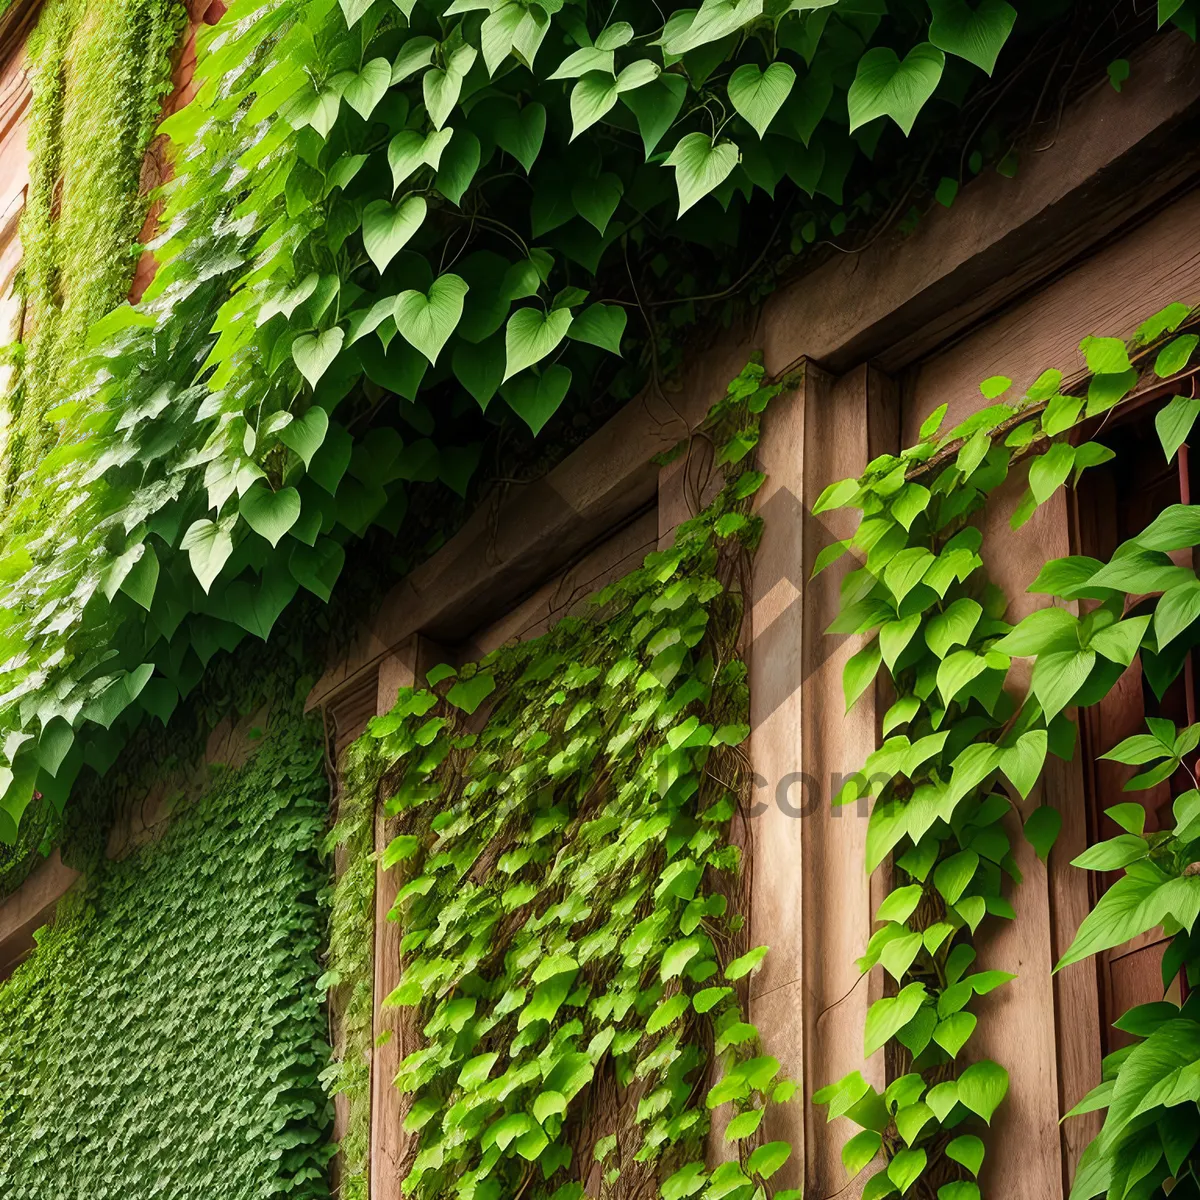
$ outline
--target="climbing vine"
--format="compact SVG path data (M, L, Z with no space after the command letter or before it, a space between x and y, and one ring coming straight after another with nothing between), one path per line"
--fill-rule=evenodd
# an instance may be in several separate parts
M217 26L200 35L199 95L161 127L176 147L152 287L138 308L121 307L91 327L83 361L70 360L70 394L53 409L57 445L14 493L0 529L0 718L6 730L0 833L10 841L34 792L65 794L82 761L111 759L141 715L167 712L185 690L191 661L247 631L264 638L300 587L327 598L343 567L345 544L376 524L394 533L404 525L412 485L437 482L464 495L496 425L538 434L554 420L620 403L658 371L661 338L742 290L770 249L744 242L768 208L789 224L794 251L840 235L858 212L903 212L909 185L889 185L880 163L908 173L904 135L927 128L941 145L947 117L995 72L1002 53L1065 16L1040 4L967 6L960 0L800 3L783 0L706 0L701 7L485 0L237 0ZM1187 24L1193 0L1161 16ZM852 182L870 161L876 191Z
M37 950L0 987L0 1190L13 1199L61 1194L64 1179L83 1195L114 1199L158 1193L197 1200L215 1195L326 1197L330 1106L319 1079L329 1053L318 968L322 937L320 898L327 877L317 851L326 822L328 797L320 733L298 713L303 693L274 710L259 751L246 767L211 778L197 799L176 804L158 840L115 862L103 855L107 825L95 825L85 805L86 827L67 833L85 877L59 904L55 922L39 932Z
M170 86L173 57L186 16L179 0L117 0L112 4L88 5L81 0L52 0L41 12L27 51L33 97L29 120L30 183L21 223L22 265L19 286L24 306L19 377L8 402L7 485L34 468L55 442L48 415L86 379L74 372L89 326L126 298L140 248L136 241L151 199L140 186L144 157Z
M349 780L357 811L371 812L377 796L394 827L381 861L406 873L389 915L403 927L401 983L383 1004L415 1009L425 1038L404 1059L395 1083L407 1095L408 1194L581 1198L585 1194L640 1196L740 1195L764 1186L791 1155L788 1143L763 1141L760 1126L769 1105L788 1101L795 1092L744 1017L744 979L760 964L767 947L746 948L739 866L744 847L748 694L738 647L743 620L742 567L759 534L749 505L764 476L746 465L757 439L759 413L780 388L751 363L711 415L702 435L713 440L726 483L710 507L678 528L673 547L649 554L641 568L598 594L585 616L567 618L537 640L499 649L475 665L433 668L422 686L403 689L392 712L374 719L352 752ZM715 1113L729 1160L707 1171L703 1151Z
M1123 403L1143 381L1191 379L1190 360L1200 342L1190 308L1175 303L1146 322L1129 344L1118 338L1087 338L1080 347L1091 374L1082 388L1063 391L1063 373L1047 370L1018 401L1005 399L1012 381L996 376L980 386L989 404L943 435L944 404L923 424L918 445L873 461L864 477L831 485L815 509L851 506L863 512L855 535L822 551L815 568L823 571L849 551L862 556L843 579L841 612L830 631L869 636L844 669L848 709L885 669L896 698L882 720L883 741L838 800L872 799L865 864L871 872L892 855L897 883L875 914L879 927L858 964L864 972L880 964L894 982L896 991L871 1005L863 1036L866 1056L890 1045L901 1068L882 1096L856 1071L816 1093L831 1117L848 1116L863 1129L844 1144L843 1160L852 1177L881 1155L884 1164L862 1190L868 1200L896 1194L974 1200L986 1146L971 1125L989 1121L1008 1091L1008 1070L991 1060L960 1061L978 1022L971 1002L1015 977L1001 970L972 971L977 934L1016 915L1006 893L1020 878L1008 830L1014 808L1037 855L1045 861L1062 825L1055 807L1024 808L1049 754L1071 758L1077 730L1064 711L1101 700L1137 656L1160 697L1199 638L1196 573L1173 563L1166 552L1200 543L1197 508L1172 507L1104 564L1078 556L1046 564L1030 591L1082 604L1080 616L1052 604L1011 627L1004 619L1009 599L986 580L977 515L1017 463L1028 459L1028 487L1011 518L1018 528L1066 482L1114 456L1111 448L1079 437L1080 426ZM1109 1107L1108 1121L1079 1168L1073 1198L1162 1195L1168 1180L1195 1182L1197 1117L1195 1007L1163 1003L1134 1009L1117 1026L1146 1040L1105 1060L1105 1082L1073 1112ZM1164 965L1164 987L1183 967L1194 980L1198 967L1191 935L1200 906L1200 881L1192 871L1196 792L1176 801L1177 828L1143 837L1144 810L1128 803L1108 810L1127 833L1086 852L1075 864L1090 869L1126 868L1127 878L1104 894L1060 968L1161 923L1176 939ZM1195 749L1200 728L1177 735L1171 723L1155 720L1151 733L1120 744L1108 756L1128 763L1162 762L1131 786L1163 780ZM1200 405L1183 387L1157 414L1156 426L1169 461L1188 437ZM1027 693L1019 699L1005 689L1014 656L1034 659ZM1162 592L1151 614L1134 599Z

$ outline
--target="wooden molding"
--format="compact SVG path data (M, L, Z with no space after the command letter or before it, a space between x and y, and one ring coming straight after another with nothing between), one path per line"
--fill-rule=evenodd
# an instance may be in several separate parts
M58 902L78 877L78 872L63 863L59 852L56 848L45 862L35 869L18 889L0 903L0 980L6 979L34 947L34 933L52 919Z
M803 354L837 374L872 359L892 373L938 347L1061 270L1197 180L1200 165L1200 49L1181 31L1154 36L1133 59L1131 77L1119 95L1104 79L1067 109L1050 148L1027 147L1013 180L988 171L963 189L951 209L929 213L907 237L894 231L860 254L842 255L796 281L767 302L763 319L768 369L775 372Z

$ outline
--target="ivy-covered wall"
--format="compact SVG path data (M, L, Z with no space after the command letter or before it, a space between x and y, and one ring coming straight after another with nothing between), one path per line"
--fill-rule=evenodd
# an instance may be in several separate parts
M0 989L0 1194L12 1200L70 1195L126 1200L325 1196L330 1107L318 1078L329 1056L319 962L323 923L320 896L328 877L316 849L329 811L320 730L291 711L273 719L260 751L239 771L220 770L203 796L173 811L161 839L116 862L102 858L97 828L81 830L77 840L94 848L87 883L62 901L56 923L42 932L37 950Z
M89 325L125 299L141 248L136 241L151 199L140 186L144 157L170 86L172 60L187 13L179 0L112 0L101 5L80 0L48 0L28 45L28 66L33 95L29 124L30 184L21 229L23 259L20 289L27 305L17 384L8 400L12 424L7 468L10 481L35 465L56 440L46 415L80 383L72 365L84 345Z

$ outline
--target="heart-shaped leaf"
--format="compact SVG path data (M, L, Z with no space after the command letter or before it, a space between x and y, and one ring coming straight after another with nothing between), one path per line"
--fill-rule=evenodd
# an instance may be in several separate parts
M621 92L622 103L634 113L644 145L645 155L648 160L663 136L675 121L682 107L687 91L687 81L683 76L673 73L659 74L652 84L635 91Z
M289 560L289 568L294 579L325 602L329 602L333 587L344 565L345 555L343 548L338 542L328 537L322 537L311 547L298 542L294 544Z
M612 77L600 72L595 72L580 79L571 91L570 104L573 123L572 141L606 115L615 105L619 97L617 83Z
M954 1058L958 1053L974 1031L977 1023L977 1017L969 1012L961 1011L951 1015L939 1023L933 1034L933 1040Z
M502 395L511 408L524 420L536 436L561 404L569 388L572 376L570 370L560 364L549 368L539 376L523 375L502 387Z
M395 318L397 329L407 342L418 350L434 365L439 353L457 326L463 311L464 298L469 289L467 283L458 275L446 274L436 279L427 294L412 290L404 292L396 297Z
M294 451L303 462L307 471L314 455L324 442L329 423L328 413L318 405L314 405L302 416L294 420L280 432L279 439L283 444Z
M983 1161L985 1152L982 1141L974 1135L963 1135L952 1140L946 1148L947 1157L965 1166L971 1174L977 1176Z
M210 590L211 586L233 550L231 534L233 521L228 518L220 522L204 519L197 520L186 530L179 547L188 553L190 565L197 579L206 593Z
M595 227L600 234L604 233L620 201L623 191L623 184L619 177L609 171L594 180L581 181L571 190L572 202L579 215Z
M722 183L737 165L739 156L737 146L728 141L715 145L709 135L694 131L684 136L675 147L666 161L666 165L675 168L677 188L680 202L679 212L680 216Z
M266 539L274 547L296 522L300 515L301 503L299 494L294 487L286 487L274 492L265 481L259 480L252 485L241 498L239 505L240 511L252 529Z
M383 57L377 57L366 64L358 74L348 81L343 91L343 99L366 121L391 85L392 66Z
M464 79L478 56L477 50L468 44L461 44L450 56L444 69L436 69L426 72L422 81L425 105L435 129L441 130L450 113L458 101Z
M480 31L480 44L488 74L492 76L511 51L518 31L527 12L520 4L505 3L494 9L484 21Z
M385 200L374 200L366 206L363 215L363 243L368 255L381 274L394 257L421 227L427 213L427 203L422 196L410 196L395 206Z
M583 310L571 323L568 329L568 336L573 339L597 346L616 354L620 355L620 342L627 323L627 315L624 307L596 303Z
M561 308L545 313L535 307L524 307L515 311L509 319L506 330L506 360L505 381L522 370L540 361L553 351L563 339L572 323L570 309Z
M735 109L756 131L760 138L764 138L770 124L788 98L795 84L796 76L794 69L783 62L773 62L763 71L751 63L744 64L735 70L729 80L728 87L729 98Z
M492 672L480 671L467 680L459 679L449 690L446 695L447 702L470 715L474 713L485 698L497 688Z
M542 146L546 128L546 108L537 102L524 105L518 112L507 113L497 121L494 133L497 144L520 163L529 174Z
M933 94L941 78L945 64L945 54L931 43L920 43L912 49L902 62L891 48L876 47L867 51L859 61L855 79L849 90L848 99L851 132L876 118L889 115L908 136L921 109Z
M1168 463L1173 460L1181 445L1188 440L1196 420L1200 413L1200 399L1181 395L1173 397L1155 416L1155 426Z
M991 75L999 54L1010 34L1017 18L1017 11L1005 0L982 0L974 9L963 0L928 0L933 17L929 31L930 41L942 50L967 60Z
M302 375L314 389L340 351L345 337L344 331L336 326L318 335L305 334L299 337L291 344L292 356Z
M392 65L390 81L393 86L426 66L430 66L438 43L432 37L422 36L406 40Z
M476 345L460 342L453 353L452 366L455 375L484 411L503 382L506 358L504 339L497 334Z
M453 130L446 129L423 135L413 130L403 130L390 140L388 151L388 161L392 172L394 193L421 166L430 166L434 171L438 170L442 154L453 137Z
M959 1078L959 1099L962 1104L990 1124L991 1117L1007 1093L1009 1085L1009 1076L1005 1068L990 1060L984 1060L967 1068Z
M481 162L481 145L479 139L469 129L456 130L442 158L436 179L436 188L456 206L474 178Z

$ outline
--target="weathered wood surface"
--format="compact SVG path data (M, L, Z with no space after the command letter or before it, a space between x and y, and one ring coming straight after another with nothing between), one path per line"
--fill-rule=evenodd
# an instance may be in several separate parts
M1131 78L1119 95L1103 80L1067 109L1048 149L1028 149L1013 180L988 171L963 189L951 209L928 214L910 235L888 234L860 254L839 256L780 292L765 307L767 367L775 372L803 354L838 372L870 359L893 371L921 357L1049 277L1193 180L1200 160L1200 50L1179 31L1154 38L1133 58Z
M753 849L750 901L750 944L771 946L760 972L751 979L750 1018L763 1032L765 1052L779 1058L783 1076L802 1083L805 1076L804 1006L801 956L804 940L801 874L805 857L799 816L806 796L801 780L801 684L804 663L802 590L806 524L802 518L806 402L810 390L826 388L828 379L814 368L797 390L779 397L765 412L757 462L767 478L755 499L755 510L764 520L762 540L753 564L749 614L750 755L755 773L750 809ZM763 1123L763 1139L790 1141L794 1155L776 1177L781 1188L803 1187L806 1145L803 1108L799 1094L789 1105L769 1107Z

